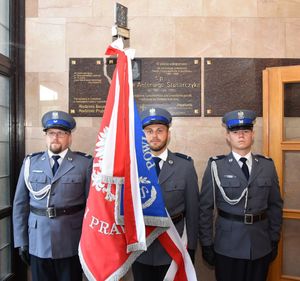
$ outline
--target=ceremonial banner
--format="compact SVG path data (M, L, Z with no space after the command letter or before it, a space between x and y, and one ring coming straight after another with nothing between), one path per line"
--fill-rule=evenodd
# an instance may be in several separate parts
M173 224L168 215L165 208L162 195L155 171L155 165L152 160L152 155L143 132L140 120L133 96L131 61L133 54L132 50L123 51L123 43L121 39L116 39L106 51L106 55L117 55L117 65L113 75L104 113L97 139L94 157L92 179L83 223L82 232L79 248L79 256L84 272L89 280L118 280L124 276L134 261L150 244ZM176 246L176 241L167 233L166 238L162 240L162 244L170 246L174 250L171 255L178 267L178 272L182 272L181 268L184 268L184 256L187 252L183 246L183 255L177 246L172 247L171 239ZM173 225L177 236L180 237Z

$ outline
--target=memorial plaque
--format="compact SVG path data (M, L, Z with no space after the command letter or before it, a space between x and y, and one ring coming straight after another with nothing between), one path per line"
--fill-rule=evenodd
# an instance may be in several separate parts
M69 113L74 116L89 117L95 117L102 116L104 111L105 106L110 84L110 80L112 76L115 67L116 59L90 58L70 58L69 69Z
M116 3L115 6L115 22L117 26L123 27L127 28L127 20L128 8L126 6L119 4L121 3Z
M148 107L163 107L170 111L173 116L201 116L200 103L200 99L201 63L200 58L137 58L132 61L133 79L133 88L135 100L140 111ZM90 58L71 58L69 72L69 111L71 115L85 117L98 117L103 115L106 101L113 72L115 67L116 59Z
M258 116L262 116L262 72L265 68L270 67L294 65L300 65L300 59L262 58L264 59L254 58L205 58L204 63L204 98L205 116L223 116L226 112L240 108L254 110ZM292 108L291 110L287 110L287 116L300 116L299 113L291 112ZM293 103L287 100L287 104Z
M124 40L124 45L125 47L129 47L129 42L130 41L126 40L130 38L130 31L127 27L128 21L128 16L127 18L128 12L128 8L124 6L119 3L115 3L115 24L112 28L112 33L113 39L118 39L116 38L122 37Z
M201 114L200 98L201 88L201 58L140 58L140 81L134 81L134 94L137 105L140 111L150 107L161 107L167 109L174 116L200 116Z

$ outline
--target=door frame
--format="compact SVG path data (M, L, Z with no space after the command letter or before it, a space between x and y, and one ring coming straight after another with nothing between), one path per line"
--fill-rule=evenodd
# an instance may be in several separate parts
M284 89L283 84L286 83L300 82L300 66L287 66L283 67L276 67L266 68L263 72L263 150L264 154L272 158L274 162L278 174L280 190L284 200L283 186L284 180L284 151L300 151L300 140L293 139L287 140L284 139ZM279 245L278 255L275 261L271 264L268 281L292 281L300 280L299 277L288 276L282 274L283 252L283 242L281 238ZM300 210L283 208L283 219L293 219L300 220Z

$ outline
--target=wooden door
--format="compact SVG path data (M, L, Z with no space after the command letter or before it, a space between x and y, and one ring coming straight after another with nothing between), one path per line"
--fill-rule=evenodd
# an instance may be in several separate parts
M279 255L270 267L269 281L281 281L300 280L300 176L300 66L290 66L288 67L280 67L268 68L263 71L263 129L264 153L273 159L278 173L281 191L284 200L283 223L281 240L279 246Z

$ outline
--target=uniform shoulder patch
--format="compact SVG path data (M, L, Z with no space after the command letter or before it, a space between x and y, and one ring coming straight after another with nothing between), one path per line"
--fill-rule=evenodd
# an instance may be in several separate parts
M43 151L39 152L37 152L26 155L26 157L25 158L31 157L29 158L31 158L35 156L41 155L45 152Z
M213 161L219 160L225 158L225 155L220 155L216 156L210 157L210 160Z
M273 161L272 158L259 154L256 154L255 157L262 158L268 160Z
M86 158L90 158L89 159L93 157L89 154L82 152L76 151L73 153L75 153Z
M190 161L193 159L189 156L181 153L175 152L174 154L179 157L189 161Z

